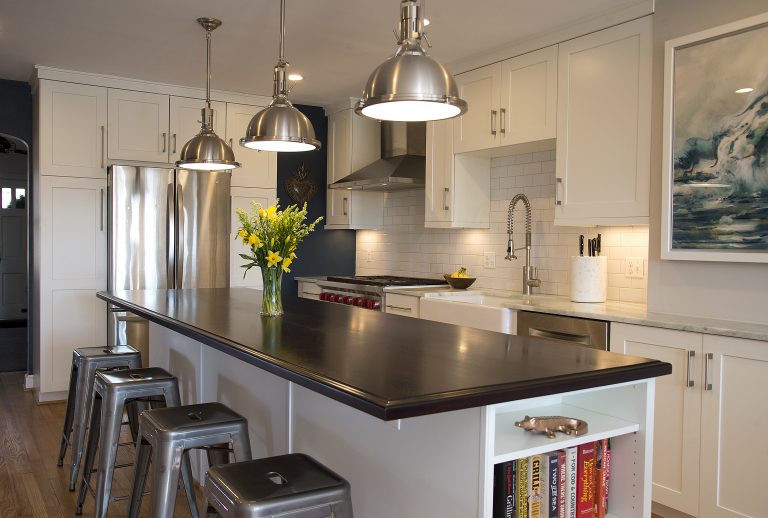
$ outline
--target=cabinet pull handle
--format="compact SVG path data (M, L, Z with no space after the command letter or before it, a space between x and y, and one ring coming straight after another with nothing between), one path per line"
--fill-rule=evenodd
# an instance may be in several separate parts
M704 376L705 374L704 385L704 390L709 391L713 390L713 386L710 380L709 372L710 368L710 362L714 357L714 353L706 353L705 355Z
M105 126L101 124L100 128L101 136L101 169L105 168Z
M100 191L100 231L104 231L104 190L103 187Z
M449 188L445 186L443 196L443 209L447 211L449 210L448 199L449 192Z
M173 140L173 144L172 153L174 153L175 155L177 148L177 135L175 132L172 136Z
M562 205L562 201L560 200L558 195L559 193L559 189L558 187L562 185L562 178L556 178L555 197L555 205L560 206Z
M163 132L162 135L162 144L163 146L162 151L164 154L167 150L167 145L166 141L167 133Z
M497 111L495 110L491 110L491 135L495 137L497 133L496 128L496 119Z
M343 200L343 215L347 216L347 197L344 197Z
M693 363L695 356L695 350L689 350L687 355L686 380L686 387L694 387L694 381L692 378L692 371Z
M386 308L402 311L411 312L412 310L412 308L408 307L404 307L392 305L386 305Z
M229 145L231 149L233 145L233 140L231 137L229 140Z
M506 132L505 127L505 117L506 109L501 107L500 112L500 132L503 136Z

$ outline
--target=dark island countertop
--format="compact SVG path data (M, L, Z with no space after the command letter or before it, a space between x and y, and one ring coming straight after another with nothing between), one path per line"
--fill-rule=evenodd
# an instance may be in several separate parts
M244 288L216 289L145 290L98 293L98 297L138 315L298 384L384 420L392 420L553 394L655 377L671 373L671 365L664 362L602 351L540 339L515 336L293 297L283 297L284 316L260 317L261 292Z

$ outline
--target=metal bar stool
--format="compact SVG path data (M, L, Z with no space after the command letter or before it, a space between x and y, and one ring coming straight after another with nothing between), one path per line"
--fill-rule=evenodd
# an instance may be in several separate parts
M71 372L66 411L59 455L57 465L62 467L67 447L71 445L71 464L69 478L69 490L74 491L85 441L87 412L90 406L95 375L98 370L111 370L121 368L141 368L141 360L140 353L131 346L124 346L78 348L73 351Z
M151 517L172 517L175 506L175 489L178 485L179 465L192 448L207 448L209 466L229 462L229 451L233 452L236 461L250 460L251 456L247 420L221 403L214 402L171 408L146 410L140 414L135 467L135 472L129 517L138 517L151 454L153 467ZM208 507L204 502L203 511Z
M205 497L223 518L257 518L278 516L282 518L353 518L350 487L347 481L307 455L301 454L290 454L212 467L207 471L204 491Z
M140 368L136 369L97 372L94 383L94 394L90 420L90 429L86 451L82 482L76 510L76 514L81 514L86 495L91 488L90 482L97 449L99 455L94 517L105 518L110 501L122 499L127 497L110 498L110 494L117 453L122 416L127 403L139 403L146 407L150 399L153 405L158 404L171 407L180 406L180 399L177 378L161 368ZM192 486L191 470L187 459L182 459L181 465L183 482L193 517L198 518Z

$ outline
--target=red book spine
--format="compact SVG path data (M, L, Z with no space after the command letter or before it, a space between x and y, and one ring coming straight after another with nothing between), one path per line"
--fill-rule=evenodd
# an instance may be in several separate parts
M558 462L558 518L566 518L566 511L567 507L566 502L566 456L565 451L561 450L557 453L559 457Z
M594 506L595 500L595 475L596 443L592 442L583 444L578 447L577 465L577 499L576 516L579 518L595 518L595 512Z
M595 481L595 518L605 518L605 508L606 476L607 438L597 442Z
M606 439L606 448L604 454L603 484L604 486L603 505L604 517L609 509L608 500L609 496L610 476L612 458L610 445L610 441Z

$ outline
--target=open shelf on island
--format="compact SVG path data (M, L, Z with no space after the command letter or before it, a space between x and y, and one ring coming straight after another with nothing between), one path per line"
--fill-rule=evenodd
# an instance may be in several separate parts
M569 447L606 438L633 433L639 431L639 424L615 417L568 404L559 403L537 407L531 407L520 410L498 412L495 421L494 464ZM552 440L546 434L526 431L515 426L515 422L523 419L525 415L534 416L563 416L581 419L588 423L588 433L580 436L568 435L558 432Z

